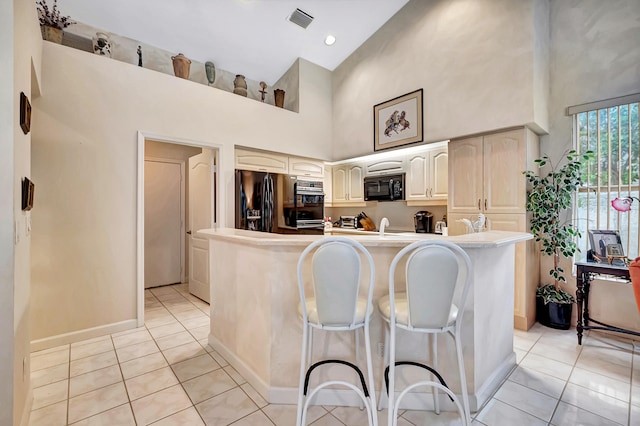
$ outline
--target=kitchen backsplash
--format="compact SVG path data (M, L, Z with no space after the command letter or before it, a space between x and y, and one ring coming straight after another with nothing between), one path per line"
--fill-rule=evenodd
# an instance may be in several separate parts
M428 211L432 213L434 218L434 222L441 220L446 213L446 206L412 207L408 207L404 202L398 201L393 202L370 202L364 207L329 207L325 208L325 215L331 217L333 222L337 221L341 215L346 216L355 216L364 211L368 216L372 218L377 228L382 217L387 217L390 223L389 228L395 230L415 231L414 216L417 211Z

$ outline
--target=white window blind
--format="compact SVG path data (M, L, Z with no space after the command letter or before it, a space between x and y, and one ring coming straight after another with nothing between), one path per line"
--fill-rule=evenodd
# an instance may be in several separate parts
M619 212L611 207L611 201L618 197L640 197L640 138L638 113L640 94L569 108L568 113L573 115L575 143L578 152L593 151L594 157L583 169L583 179L585 183L578 191L575 206L575 216L576 224L582 235L578 243L584 257L589 247L588 230L619 230L626 255L631 258L638 257L640 252L639 226L640 220L640 201L634 200L630 212Z

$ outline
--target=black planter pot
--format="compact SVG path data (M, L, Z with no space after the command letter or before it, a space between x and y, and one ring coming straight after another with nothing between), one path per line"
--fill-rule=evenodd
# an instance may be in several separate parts
M536 313L537 321L543 325L551 328L565 330L569 329L571 325L572 303L560 304L555 302L551 302L545 305L543 301L542 297L536 297Z

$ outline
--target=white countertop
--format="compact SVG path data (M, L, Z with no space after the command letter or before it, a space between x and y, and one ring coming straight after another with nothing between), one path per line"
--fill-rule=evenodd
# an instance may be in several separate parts
M533 235L529 233L501 231L492 231L454 236L443 236L438 234L424 233L390 233L380 236L378 232L370 232L353 230L347 234L343 233L344 229L340 228L342 236L352 238L366 246L401 247L419 240L432 239L443 240L452 242L463 248L489 248L498 247L532 239ZM205 229L197 231L197 235L203 238L240 242L251 245L264 245L277 246L287 245L304 246L323 237L318 235L278 234L243 230L231 228L216 228L214 229Z

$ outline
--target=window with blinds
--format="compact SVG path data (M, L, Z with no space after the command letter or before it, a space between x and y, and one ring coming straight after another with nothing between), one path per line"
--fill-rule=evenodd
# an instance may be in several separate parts
M585 183L578 191L574 208L576 224L582 236L578 242L584 256L589 248L588 230L616 230L620 232L623 247L627 256L631 258L638 257L640 252L639 226L640 220L640 200L634 199L630 212L619 212L612 208L611 202L617 197L633 197L640 198L640 138L638 113L640 94L571 108L567 111L573 116L576 148L577 152L593 151L595 157L583 169L583 179Z

